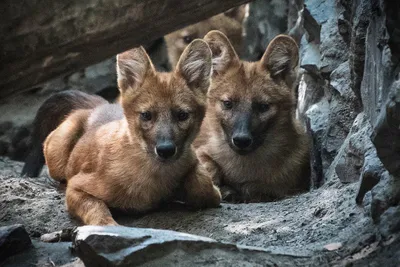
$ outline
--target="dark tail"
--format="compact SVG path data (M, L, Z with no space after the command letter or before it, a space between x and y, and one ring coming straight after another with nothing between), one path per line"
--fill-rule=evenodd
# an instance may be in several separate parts
M107 104L108 102L100 96L90 95L80 91L72 90L68 90L54 94L45 101L39 109L34 120L33 130L31 136L32 147L30 152L25 161L21 176L34 177L38 177L45 163L45 160L43 152L43 144L47 136L61 124L62 122L72 111L80 109L91 109L103 104Z

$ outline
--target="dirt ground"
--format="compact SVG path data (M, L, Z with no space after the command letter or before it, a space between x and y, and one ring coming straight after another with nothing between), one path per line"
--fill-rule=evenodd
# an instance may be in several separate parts
M381 244L378 239L374 225L362 206L357 206L355 202L357 183L343 184L338 181L331 181L321 188L307 193L276 202L251 204L222 204L220 208L197 211L188 211L183 206L175 205L143 215L126 215L116 214L116 220L121 224L127 226L174 230L209 237L219 241L235 243L248 246L259 247L287 255L310 256L328 252L327 245L333 246L334 253L331 259L342 259L358 253L365 256L375 251L377 243ZM45 251L51 247L41 244L38 238L43 234L79 225L79 222L70 217L65 209L63 188L46 176L39 178L17 178L23 164L0 158L0 226L21 223L25 226L37 246ZM60 258L55 254L55 264L67 264L65 256ZM11 264L16 258L7 262ZM72 255L67 261L73 260Z

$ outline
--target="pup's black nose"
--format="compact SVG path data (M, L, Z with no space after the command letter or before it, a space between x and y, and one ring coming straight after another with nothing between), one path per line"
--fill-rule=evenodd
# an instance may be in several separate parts
M164 159L167 159L175 155L176 151L176 147L174 143L170 141L165 141L161 143L156 145L156 152L158 156Z
M251 136L247 134L238 134L232 138L232 141L233 145L240 149L245 149L249 147L252 144L253 140Z

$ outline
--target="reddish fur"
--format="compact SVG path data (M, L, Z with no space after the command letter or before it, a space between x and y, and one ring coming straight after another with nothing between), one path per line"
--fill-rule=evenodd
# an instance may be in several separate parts
M184 50L188 45L185 41L185 37L192 39L203 38L205 34L212 30L219 30L228 36L236 50L241 52L243 44L243 23L246 14L247 4L231 9L224 13L219 14L210 18L192 25L183 28L164 36L167 49L168 59L173 69L176 65L180 57ZM120 103L122 97L118 96L115 102Z
M294 103L294 96L291 87L292 78L298 59L298 49L295 43L290 37L281 35L271 42L262 60L258 62L246 62L240 61L226 37L220 32L212 31L204 38L209 44L213 53L213 59L225 55L217 62L212 84L208 93L208 106L206 116L202 126L200 134L195 143L198 148L197 153L202 163L213 178L215 183L221 186L222 193L227 196L235 192L240 201L267 201L277 199L309 189L309 145L307 137L293 115ZM225 131L229 133L232 129L233 117L232 112L223 110L222 101L226 99L232 99L241 105L242 110L251 109L251 103L255 101L266 101L270 107L268 111L260 115L253 112L252 123L255 132L259 131L260 136L263 140L262 144L253 151L245 155L240 155L231 148L227 139Z
M32 146L30 153L26 160L21 176L35 177L39 176L45 161L43 153L43 143L48 135L73 111L80 109L92 109L100 105L108 103L106 100L98 96L91 96L79 91L73 90L67 90L54 94L43 103L36 114L33 125L33 131L31 136Z
M185 37L193 39L202 38L211 30L219 30L229 37L235 49L239 52L242 50L243 34L243 26L242 24L245 17L247 5L243 5L236 8L234 8L224 13L219 14L208 19L186 27L169 34L165 36L166 46L167 44L168 55L170 62L173 67L177 64L180 56L188 44L185 41Z
M108 207L140 211L147 211L156 207L162 202L172 198L174 193L180 186L186 203L198 208L219 206L221 197L219 191L212 183L211 179L199 165L191 144L198 132L204 115L206 99L205 94L209 85L211 64L211 52L204 41L197 40L182 54L182 66L197 60L202 60L202 68L195 70L197 79L196 85L188 85L188 74L179 67L173 73L157 73L143 48L133 49L117 56L117 60L122 109L120 105L103 105L91 111L77 111L72 114L46 139L44 151L50 172L53 178L59 179L63 176L67 181L66 201L69 212L78 217L86 224L105 225L113 225L117 224L112 217ZM172 129L180 153L172 162L160 162L154 153L154 145L157 127L164 121L170 122L170 110L178 107L190 108L192 112L188 120L178 124L174 123ZM140 118L140 113L150 109L158 118L144 123Z

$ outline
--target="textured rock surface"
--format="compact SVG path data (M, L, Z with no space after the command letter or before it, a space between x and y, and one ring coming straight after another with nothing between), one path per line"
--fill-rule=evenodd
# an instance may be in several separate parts
M177 0L160 1L156 0L149 0L137 2L127 2L122 0L81 2L49 1L17 1L7 0L1 2L0 7L2 11L0 34L3 38L0 50L0 54L3 67L0 72L0 98L27 89L31 86L63 74L81 69L137 45L153 41L178 28L201 20L224 11L230 8L248 2L244 0L228 0L223 2L212 0L183 1Z
M1 266L8 267L23 267L27 266L48 267L61 266L78 267L84 267L83 263L75 256L71 252L71 243L67 242L51 243L44 243L33 239L31 248L26 250L22 253L17 254L8 258Z
M249 6L249 16L245 23L245 44L243 58L252 61L259 60L265 51L270 41L277 35L283 33L288 33L294 26L298 17L298 12L303 8L303 0L273 0L269 1L259 0L253 0Z
M400 177L400 106L400 82L396 81L392 86L392 89L384 106L383 106L375 125L372 140L377 149L379 157L389 172L398 177Z
M287 0L280 1L280 0L267 1L259 0L254 0L249 7L249 16L246 22L246 36L244 57L249 60L258 60L263 54L270 41L277 35L286 31L288 27L288 7L289 1ZM269 11L273 10L273 12Z
M354 200L359 204L363 204L367 215L377 224L381 235L386 238L398 231L398 219L396 219L400 202L400 155L399 142L400 138L399 71L398 65L399 59L399 20L400 6L389 1L336 1L314 1L304 1L312 15L321 25L321 44L309 43L303 38L301 49L303 57L301 66L306 70L300 80L299 93L298 117L305 121L308 131L312 137L313 143L312 154L315 186L328 185L332 183L355 183L360 184Z
M77 229L73 241L73 245L74 249L86 266L134 266L138 265L145 266L244 266L271 266L275 265L280 266L302 266L313 261L313 263L323 262L322 258L313 260L310 255L285 255L264 250L224 243L219 243L212 239L172 231L141 228L115 227L105 227L85 226Z
M29 236L23 225L17 224L16 225L6 226L0 227L0 263L6 259L6 258L18 253L30 247L31 245L31 241Z

